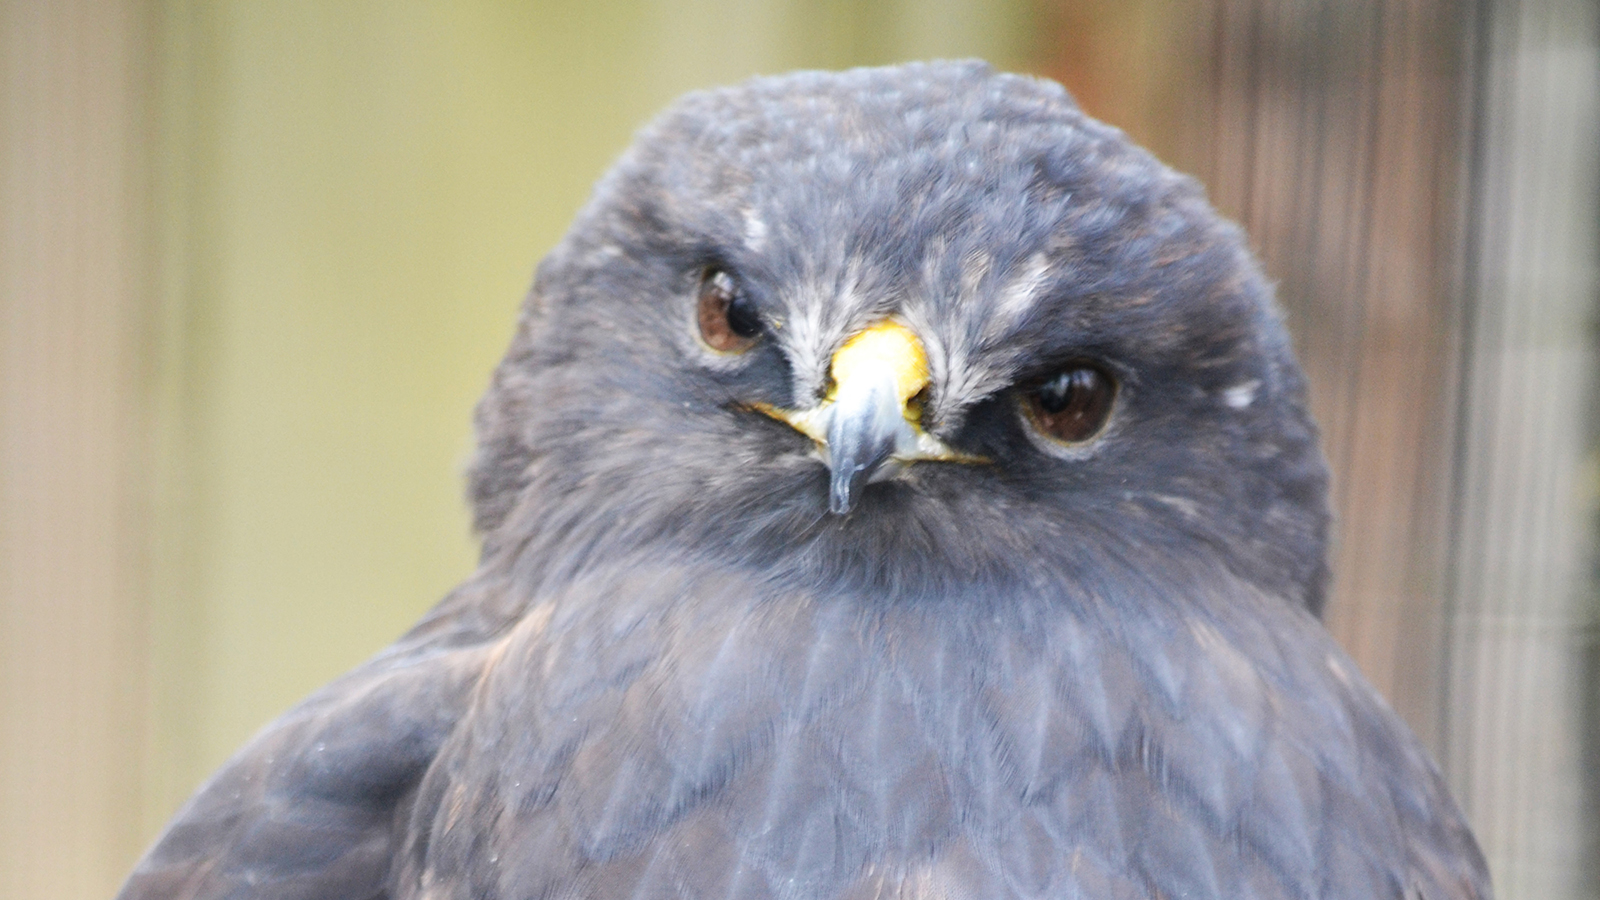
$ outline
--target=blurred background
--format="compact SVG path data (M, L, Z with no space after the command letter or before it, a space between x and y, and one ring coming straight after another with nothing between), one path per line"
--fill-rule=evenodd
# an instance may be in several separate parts
M1087 109L1204 181L1220 210L1246 225L1288 311L1335 473L1335 583L1327 624L1437 756L1487 852L1501 899L1597 897L1600 690L1595 571L1597 255L1600 251L1600 14L1594 0L892 0L553 0L549 2L0 0L0 898L105 898L196 784L265 721L391 640L471 569L476 551L461 495L473 404L506 342L533 268L638 125L679 92L768 72L968 55L1063 81Z

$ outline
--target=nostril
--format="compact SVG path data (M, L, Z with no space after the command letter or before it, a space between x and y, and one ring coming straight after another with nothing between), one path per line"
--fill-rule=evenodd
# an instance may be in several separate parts
M940 420L937 416L930 417L928 413L932 403L931 385L925 385L907 401L906 406L910 420L921 424L925 431L932 431L937 428Z

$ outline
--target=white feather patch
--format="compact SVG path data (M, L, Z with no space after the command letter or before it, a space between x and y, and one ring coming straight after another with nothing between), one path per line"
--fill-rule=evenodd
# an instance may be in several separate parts
M1226 389L1222 392L1223 403L1230 408L1237 410L1249 407L1254 401L1261 384L1258 379L1253 379Z
M986 337L993 338L998 337L1015 326L1032 307L1040 290L1044 285L1050 272L1050 260L1042 251L1032 255L1023 267L1021 273L1009 283L996 297L993 312L984 329Z
M752 252L759 252L765 245L768 234L768 229L764 221L748 210L744 218L744 240L747 248Z

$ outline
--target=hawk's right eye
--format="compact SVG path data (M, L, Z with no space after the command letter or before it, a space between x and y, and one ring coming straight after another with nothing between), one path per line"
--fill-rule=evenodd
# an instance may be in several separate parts
M698 301L698 321L701 335L706 344L716 351L733 354L744 353L758 341L763 331L763 324L752 303L739 287L732 276L724 270L713 268L707 270L699 288Z

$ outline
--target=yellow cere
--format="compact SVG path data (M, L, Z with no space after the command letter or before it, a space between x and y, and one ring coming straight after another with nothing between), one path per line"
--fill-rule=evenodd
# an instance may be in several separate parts
M904 416L910 425L916 447L896 449L895 457L903 462L918 460L936 460L969 463L988 463L988 459L954 450L920 428L921 408L910 401L931 382L924 345L910 328L892 319L884 319L852 336L835 353L831 362L833 389L823 402L807 410L786 410L763 403L750 404L750 408L788 424L814 440L820 448L828 443L827 430L840 387L847 383L869 384L885 376L891 379Z
M886 319L867 328L850 338L832 357L831 372L835 385L842 384L867 371L887 369L894 379L898 399L904 404L930 383L926 353L920 340L908 327L892 319Z

